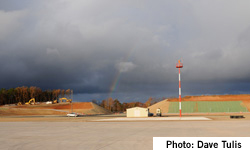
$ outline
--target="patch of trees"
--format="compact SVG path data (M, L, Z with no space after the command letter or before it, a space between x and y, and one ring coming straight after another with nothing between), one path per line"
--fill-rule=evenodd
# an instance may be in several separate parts
M127 108L138 107L142 107L146 108L162 100L166 99L165 97L159 98L154 98L150 97L145 103L139 102L131 102L127 103L125 102L121 103L118 99L113 100L112 98L109 98L105 100L102 100L99 104L97 100L92 100L92 102L98 104L100 106L113 112L122 112L126 111Z
M20 87L7 89L2 88L0 91L0 105L11 104L15 104L19 102L23 103L28 102L31 98L35 98L36 102L43 102L55 100L59 98L59 96L66 97L70 97L71 91L70 89L65 90L63 89L45 90L44 91L42 90L38 87L33 86L29 87L24 86Z

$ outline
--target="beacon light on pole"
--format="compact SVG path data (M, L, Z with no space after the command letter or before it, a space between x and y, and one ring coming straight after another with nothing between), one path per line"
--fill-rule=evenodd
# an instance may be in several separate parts
M176 63L176 68L178 68L179 70L179 104L180 118L182 116L181 111L181 78L180 73L180 68L183 68L183 62L182 64L180 60L179 59L177 65Z

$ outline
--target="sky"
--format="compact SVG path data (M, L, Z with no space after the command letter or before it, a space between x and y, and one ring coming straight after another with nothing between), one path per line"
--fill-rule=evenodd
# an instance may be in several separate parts
M0 76L0 88L14 88L20 86L35 86L45 89L74 89L74 101L102 100L109 97L118 98L121 102L140 101L145 101L150 97L160 98L165 97L178 97L178 70L174 67L180 58L185 66L181 69L182 95L246 94L250 94L250 44L250 0L237 1L233 0L220 0L216 1L210 0L160 0L156 1L148 0L73 0L1 0L0 5Z

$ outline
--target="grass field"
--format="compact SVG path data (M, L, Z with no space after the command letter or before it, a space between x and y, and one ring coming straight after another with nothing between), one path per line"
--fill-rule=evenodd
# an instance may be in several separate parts
M182 102L182 112L185 113L205 113L209 112L213 113L220 112L248 112L247 108L244 106L242 101L216 101L218 102L212 101L213 102L205 101L190 101L188 102ZM179 111L179 102L170 102L169 109L168 113L178 113Z

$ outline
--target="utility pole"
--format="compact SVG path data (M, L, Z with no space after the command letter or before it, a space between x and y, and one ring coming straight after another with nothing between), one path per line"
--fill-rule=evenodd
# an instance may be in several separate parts
M73 90L71 90L71 113L73 113Z

